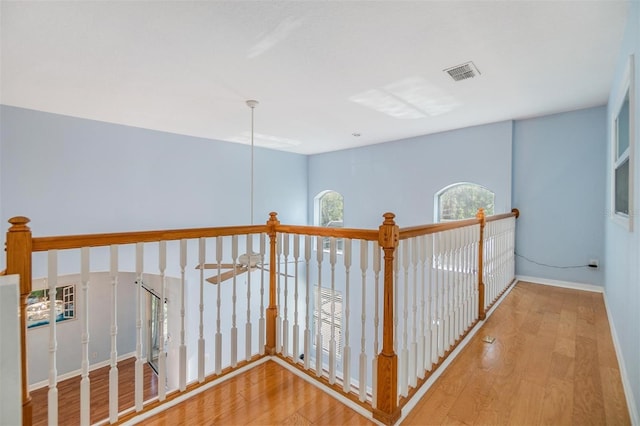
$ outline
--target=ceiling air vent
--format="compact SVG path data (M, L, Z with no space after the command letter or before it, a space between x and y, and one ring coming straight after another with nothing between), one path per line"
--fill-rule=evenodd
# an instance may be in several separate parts
M452 67L444 70L446 72L456 81L460 81L466 79L475 77L481 74L472 62L468 62L463 64Z

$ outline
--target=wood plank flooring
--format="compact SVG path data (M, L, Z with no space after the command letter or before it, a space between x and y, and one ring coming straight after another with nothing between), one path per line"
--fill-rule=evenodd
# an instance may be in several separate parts
M58 382L58 389L59 425L76 425L80 423L80 376ZM90 412L91 424L109 417L108 395L109 391L109 366L89 372L90 384ZM129 358L118 363L118 395L120 412L134 406L135 358ZM48 386L31 392L33 411L33 426L46 426L48 422ZM146 363L144 369L144 401L157 396L157 376Z
M508 425L628 425L630 421L621 383L619 370L601 294L519 282L477 334L405 419L403 425L453 424ZM147 425L214 425L247 424L260 425L373 424L366 419L273 361L267 361L143 422ZM74 425L79 423L78 379L71 379L69 384L60 382L60 425ZM92 422L107 417L108 367L91 373ZM133 405L133 360L120 362L120 408ZM34 410L34 424L46 424L46 388L32 393ZM156 386L155 375L145 367L145 400L155 394ZM487 334L496 338L492 345L481 341Z
M630 421L602 294L519 282L478 333L405 419L404 425L458 424L501 425L629 425ZM484 343L482 339L486 334L496 338L493 344Z

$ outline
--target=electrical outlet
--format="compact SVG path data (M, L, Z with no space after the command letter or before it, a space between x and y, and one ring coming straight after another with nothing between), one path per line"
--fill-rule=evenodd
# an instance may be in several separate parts
M91 359L93 360L97 359L97 354L98 356L97 352L93 352L91 355Z
M599 265L598 259L590 259L588 263L588 266L591 268L596 269L600 266Z

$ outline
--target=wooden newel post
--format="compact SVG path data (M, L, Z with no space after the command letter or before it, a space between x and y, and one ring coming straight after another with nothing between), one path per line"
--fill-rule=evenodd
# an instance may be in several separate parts
M379 229L379 244L384 252L384 283L383 306L383 341L382 352L378 355L377 368L377 406L373 411L374 418L386 424L394 424L400 417L401 411L398 406L397 385L398 368L397 363L397 355L394 351L393 343L394 339L394 266L394 252L399 243L399 229L394 220L395 215L391 213L385 213L383 222Z
M15 217L8 220L12 226L8 229L6 241L7 263L6 274L15 274L20 275L20 312L21 334L21 354L22 398L23 425L32 425L32 403L28 388L27 366L26 325L26 315L27 299L31 292L32 288L31 272L32 270L31 260L32 252L32 235L28 224L30 220L25 217Z
M266 314L266 334L265 353L272 355L276 353L276 320L278 309L276 304L277 290L276 268L273 267L269 269L269 305ZM269 220L267 222L268 230L268 234L270 241L270 250L269 265L276 265L276 226L280 224L277 218L277 212L271 212Z
M484 260L483 255L484 231L486 223L484 208L479 208L476 217L480 222L479 250L478 251L478 304L479 309L478 310L479 319L483 321L486 317L485 306L485 285L483 281L483 264Z

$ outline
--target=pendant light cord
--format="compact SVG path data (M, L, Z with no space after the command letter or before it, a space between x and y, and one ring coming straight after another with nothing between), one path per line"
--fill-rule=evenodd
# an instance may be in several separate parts
M254 223L254 208L253 204L254 200L254 107L256 106L251 106L251 158L250 193L251 200L250 203L250 217L251 221L250 222L252 226Z
M250 221L252 226L254 223L254 110L259 102L255 100L247 100L246 103L251 109L251 160L250 167L251 165L250 176Z

